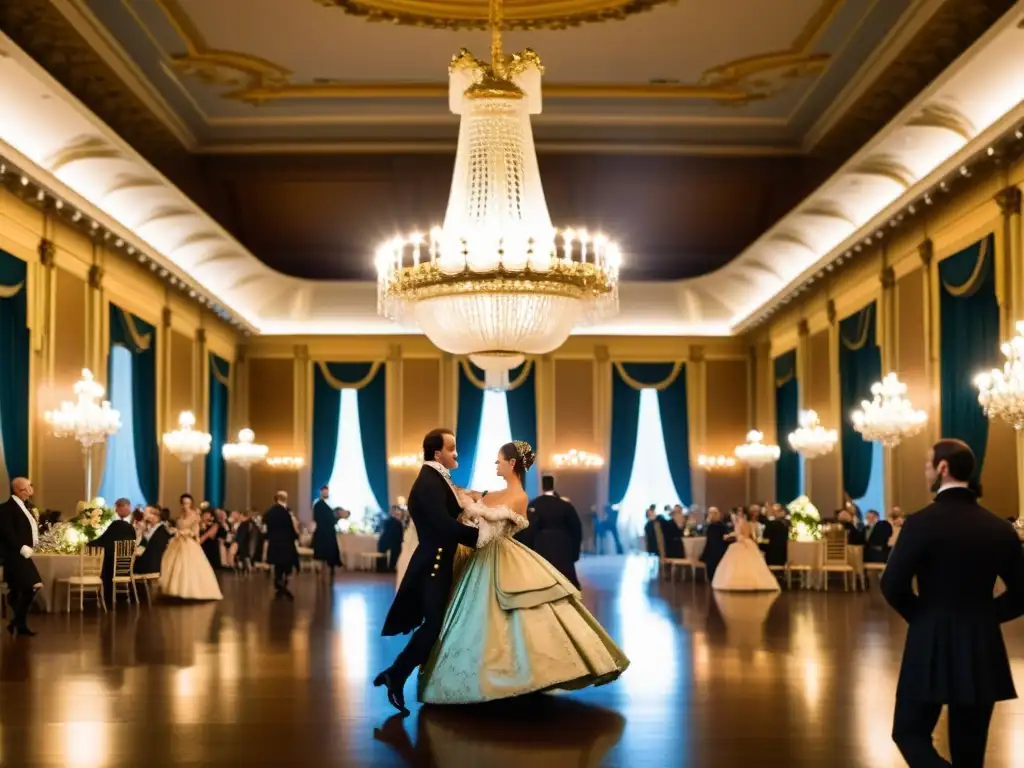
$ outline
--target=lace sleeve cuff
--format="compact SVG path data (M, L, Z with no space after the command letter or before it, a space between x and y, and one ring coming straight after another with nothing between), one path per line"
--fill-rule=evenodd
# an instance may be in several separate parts
M529 523L527 517L515 513L511 513L509 518L512 528L511 534L514 535L529 527Z

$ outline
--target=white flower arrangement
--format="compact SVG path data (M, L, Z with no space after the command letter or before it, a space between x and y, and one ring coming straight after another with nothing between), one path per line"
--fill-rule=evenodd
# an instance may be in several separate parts
M819 512L807 496L800 496L787 506L790 517L790 539L800 541L815 541L822 539L821 520Z

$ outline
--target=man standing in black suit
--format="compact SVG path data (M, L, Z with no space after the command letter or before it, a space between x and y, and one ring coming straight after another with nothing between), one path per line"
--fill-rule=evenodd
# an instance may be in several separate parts
M579 560L582 541L582 525L575 507L565 499L555 494L554 477L545 475L542 479L542 495L530 502L528 514L529 527L517 534L516 538L546 559L578 589L580 585L575 569L575 563Z
M405 715L404 685L414 669L425 662L440 633L452 585L454 557L459 544L475 548L479 532L477 528L464 525L457 521L461 510L449 472L458 467L455 435L449 429L436 429L427 434L423 441L424 464L409 494L408 509L418 536L418 545L410 560L383 627L382 635L391 636L415 631L392 665L374 678L374 687L386 686L389 702Z
M113 586L115 551L115 543L119 541L136 541L135 529L131 521L132 510L130 501L125 498L119 498L115 503L115 518L100 537L91 542L88 546L104 549L104 555L101 576L103 583L105 601L109 604L113 598Z
M10 591L10 604L13 616L6 630L12 635L35 635L27 626L27 615L37 592L42 588L41 578L32 558L38 543L38 525L37 514L29 501L34 492L30 479L18 477L11 482L12 496L0 506L0 559L4 566L4 577Z
M404 533L404 527L401 520L402 510L396 506L392 506L388 514L382 522L378 542L378 553L387 554L387 560L384 564L384 569L388 572L395 572L399 556L401 555Z
M139 545L142 551L136 557L133 569L136 574L151 574L160 573L163 556L170 539L170 535L165 524L163 523L160 509L153 506L147 506L144 513L148 528Z
M788 560L789 526L784 517L774 515L776 510L772 509L773 515L766 517L767 521L764 525L762 536L766 541L764 548L766 564L770 566L785 566Z
M263 518L268 543L267 554L267 561L274 569L275 596L292 600L293 596L287 586L289 576L298 563L298 551L296 545L298 538L297 526L287 506L288 494L279 490L274 497L274 505L265 512Z
M1024 558L1018 536L1010 525L976 503L976 495L968 486L977 466L971 449L959 440L944 439L935 444L926 463L925 475L936 495L932 504L907 518L880 582L884 597L909 624L896 696L893 739L911 768L934 768L951 765L935 751L931 736L944 704L948 706L948 728L952 765L962 768L981 768L984 763L988 729L995 702L1017 697L1000 625L1024 614ZM1006 584L1006 593L993 598L997 576ZM916 576L917 594L912 585Z
M875 510L868 510L866 517L867 524L864 535L865 539L864 562L885 563L889 555L889 542L893 532L891 524L884 520L879 519L879 513Z
M722 522L719 510L715 506L708 509L707 522L705 529L705 547L700 558L707 568L707 581L711 582L719 564L730 544L726 539L728 532L726 525Z

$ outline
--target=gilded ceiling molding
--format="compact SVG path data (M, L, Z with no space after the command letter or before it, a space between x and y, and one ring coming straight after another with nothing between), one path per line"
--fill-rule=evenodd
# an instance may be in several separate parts
M854 169L852 173L865 175L884 177L894 182L905 190L914 184L917 180L913 172L904 165L892 158L886 157L876 157L868 160Z
M124 155L121 151L101 139L94 137L86 137L70 144L45 159L44 164L49 171L56 174L65 167L78 161L94 159L123 159Z
M847 214L837 206L830 204L823 204L821 205L812 206L800 211L801 215L812 217L838 220L848 224L852 227L856 229L856 222Z
M971 141L978 131L973 123L957 109L947 104L930 104L924 108L920 114L908 121L907 126L924 127L931 127L943 129L950 131L967 141Z

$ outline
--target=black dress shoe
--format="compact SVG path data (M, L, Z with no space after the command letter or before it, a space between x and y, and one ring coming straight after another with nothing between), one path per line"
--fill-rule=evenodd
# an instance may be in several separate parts
M31 630L26 626L22 626L15 629L17 634L21 636L35 636L37 633Z
M386 670L378 675L373 682L374 687L386 686L386 688L389 702L403 715L411 714L405 704L403 685L399 685L392 676L390 670Z

